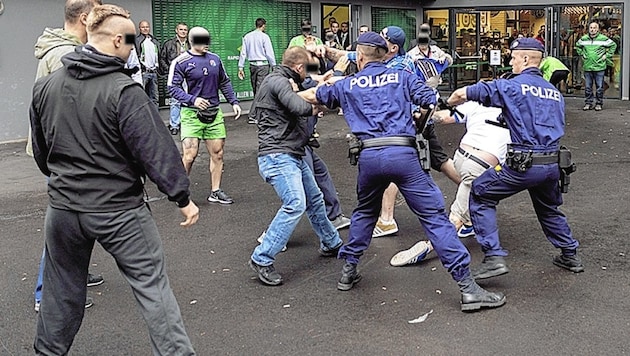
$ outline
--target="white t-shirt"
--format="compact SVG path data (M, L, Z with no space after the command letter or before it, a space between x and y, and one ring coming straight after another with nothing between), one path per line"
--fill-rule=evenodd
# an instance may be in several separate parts
M473 101L469 101L456 107L457 110L463 114L463 117L456 113L453 114L458 121L466 124L466 132L459 143L467 145L492 154L498 159L500 163L504 163L507 150L506 144L511 143L510 133L508 129L499 127L485 122L487 120L498 122L497 119L502 112L501 108L487 107Z

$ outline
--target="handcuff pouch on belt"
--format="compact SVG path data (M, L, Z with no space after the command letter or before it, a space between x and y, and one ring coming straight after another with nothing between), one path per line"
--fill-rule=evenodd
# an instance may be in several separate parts
M572 162L571 157L571 153L569 149L565 146L561 146L559 152L559 162L558 160L560 171L560 187L562 193L567 193L570 182L570 174L576 171L576 164Z
M197 113L197 117L201 122L205 124L209 124L213 122L216 118L218 114L219 110L219 106L214 106L208 108L204 110L198 110Z
M508 148L505 162L507 166L518 172L523 173L527 171L532 165L533 158L532 157L533 153L531 150L525 151L517 151L512 148Z
M346 137L349 146L348 151L348 157L350 161L350 164L354 166L357 165L360 152L362 149L362 141L359 139L353 134L348 134Z

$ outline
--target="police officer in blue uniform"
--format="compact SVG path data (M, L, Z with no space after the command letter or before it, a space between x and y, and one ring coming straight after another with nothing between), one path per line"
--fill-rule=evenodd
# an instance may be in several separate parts
M462 293L461 310L466 311L502 306L506 300L502 293L491 293L481 288L472 278L469 267L470 254L457 237L455 229L446 216L443 195L428 173L421 168L416 145L416 129L412 116L412 104L427 108L436 103L435 91L421 82L415 74L387 67L382 61L387 48L386 40L372 31L360 35L357 41L357 63L360 73L339 80L333 84L314 88L301 94L308 102L325 104L329 108L342 107L345 118L352 132L361 142L362 149L358 158L358 180L357 184L358 204L353 213L348 242L339 250L339 258L346 259L338 285L339 290L349 290L362 279L356 268L360 258L369 246L381 206L383 193L390 183L395 183L422 224L442 263L458 284Z
M544 47L534 38L523 38L511 42L511 63L514 73L519 75L511 79L500 79L484 82L455 90L447 101L451 105L460 104L467 100L479 101L482 105L503 108L503 118L510 131L513 144L509 144L506 163L486 171L473 182L470 200L470 212L478 241L485 255L483 262L472 269L474 279L490 278L510 272L504 258L508 252L500 244L496 219L496 207L499 201L524 190L528 190L538 219L547 238L555 247L561 249L561 254L554 257L553 264L577 273L585 270L577 253L578 241L574 239L565 216L559 209L562 199L559 181L561 173L558 163L560 147L559 141L563 137L565 124L564 99L558 90L544 79L538 67L544 53Z

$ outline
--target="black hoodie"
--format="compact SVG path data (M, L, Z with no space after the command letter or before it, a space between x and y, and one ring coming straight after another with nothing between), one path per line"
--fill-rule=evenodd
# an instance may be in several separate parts
M134 82L124 70L125 63L122 59L102 54L89 45L80 47L62 58L65 67L35 82L30 113L35 159L42 173L50 177L48 188L51 206L60 209L84 212L109 212L129 209L143 205L143 180L145 173L169 199L184 207L189 201L189 181L183 166L179 152L162 121L156 108L149 99L140 85Z

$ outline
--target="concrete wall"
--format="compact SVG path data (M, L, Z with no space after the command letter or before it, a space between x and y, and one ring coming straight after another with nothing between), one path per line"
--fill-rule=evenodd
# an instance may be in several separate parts
M30 103L31 93L36 71L37 61L34 56L34 44L45 27L63 27L64 9L65 0L3 0L4 12L0 16L0 44L0 87L2 91L0 98L0 142L24 139L28 132L28 108ZM144 18L152 22L151 0L125 0L124 7L130 11L135 23Z

